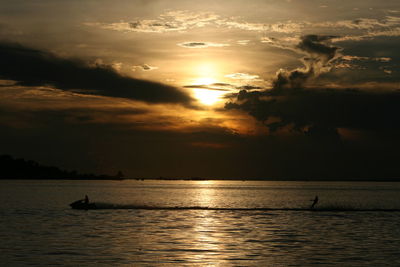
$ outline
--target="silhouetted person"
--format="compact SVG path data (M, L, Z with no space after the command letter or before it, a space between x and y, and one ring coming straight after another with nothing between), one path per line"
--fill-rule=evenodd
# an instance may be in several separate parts
M318 196L315 196L315 197L311 206L311 209L315 208L314 207L318 202Z
M84 202L85 204L89 204L89 199L87 195L85 195Z

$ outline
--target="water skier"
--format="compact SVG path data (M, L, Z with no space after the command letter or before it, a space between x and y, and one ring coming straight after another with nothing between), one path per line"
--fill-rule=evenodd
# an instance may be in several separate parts
M316 204L317 204L319 199L318 200L318 196L315 196L314 200L312 200L313 202L311 206L311 209L313 209Z

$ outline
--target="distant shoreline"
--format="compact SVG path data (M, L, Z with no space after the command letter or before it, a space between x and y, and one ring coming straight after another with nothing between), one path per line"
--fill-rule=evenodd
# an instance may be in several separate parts
M9 155L0 155L0 180L79 180L86 181L103 180L111 181L134 180L144 181L148 180L171 181L283 181L320 182L324 181L329 182L400 182L400 177L395 178L393 177L380 178L370 177L358 177L334 178L330 177L326 178L313 177L305 178L246 178L240 177L223 179L225 178L210 178L191 176L193 177L183 178L165 177L161 176L157 178L133 178L124 176L121 171L118 171L116 175L111 175L87 173L79 173L76 171L71 171L63 170L57 167L42 165L34 161L22 159L16 159Z

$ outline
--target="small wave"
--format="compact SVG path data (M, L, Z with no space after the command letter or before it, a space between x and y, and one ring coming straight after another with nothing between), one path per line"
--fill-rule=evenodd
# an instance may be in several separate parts
M191 206L151 206L141 205L119 204L107 203L95 202L95 209L106 210L106 209L115 210L125 209L128 210L200 210L223 211L299 211L322 212L400 212L400 209L396 208L391 209L383 208L358 208L337 206L310 208L285 208L263 207L252 208L218 207Z
M77 256L85 256L86 254L81 252L73 251L54 251L52 252L48 252L47 255L54 255L58 256L60 255Z

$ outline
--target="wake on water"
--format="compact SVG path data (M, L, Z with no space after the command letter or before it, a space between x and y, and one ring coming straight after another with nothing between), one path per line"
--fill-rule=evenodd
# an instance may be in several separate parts
M293 208L289 208L283 207L284 208L268 207L245 208L237 207L215 207L193 206L150 206L142 205L120 204L100 202L96 202L94 209L105 210L119 210L123 209L128 210L202 210L225 211L301 211L324 212L400 212L400 209L371 208L358 208L349 206L337 205L321 206L312 208L308 207Z

